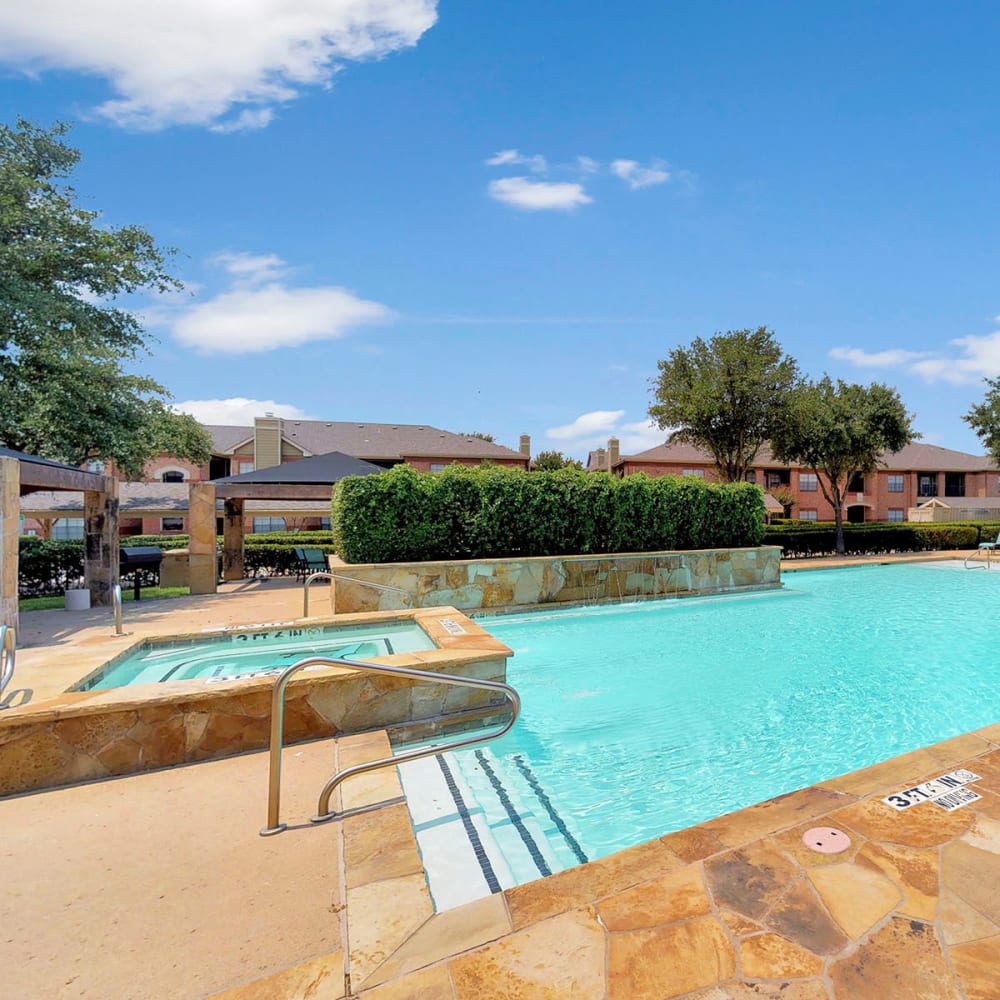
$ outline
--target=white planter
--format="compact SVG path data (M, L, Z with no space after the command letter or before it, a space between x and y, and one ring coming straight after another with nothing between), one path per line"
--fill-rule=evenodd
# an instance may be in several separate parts
M65 592L65 609L69 611L77 611L88 610L91 605L91 594L89 589L67 589Z

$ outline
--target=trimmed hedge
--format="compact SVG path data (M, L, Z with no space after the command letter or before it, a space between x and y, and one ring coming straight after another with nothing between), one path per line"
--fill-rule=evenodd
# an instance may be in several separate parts
M62 594L67 586L81 584L84 576L83 540L47 540L34 536L21 536L19 540L18 589L19 597L32 597Z
M752 484L715 484L691 477L660 477L653 479L641 473L623 478L573 469L532 473L495 466L467 467L453 465L438 473L422 473L401 464L376 477L346 477L335 486L331 522L337 553L348 563L494 558L751 546L760 545L764 532L763 492Z
M954 549L974 549L982 541L995 541L1000 525L996 522L882 523L844 524L845 553L853 555L873 555L907 551L930 551ZM795 522L767 527L764 544L781 545L785 557L824 555L836 553L836 528L832 522Z

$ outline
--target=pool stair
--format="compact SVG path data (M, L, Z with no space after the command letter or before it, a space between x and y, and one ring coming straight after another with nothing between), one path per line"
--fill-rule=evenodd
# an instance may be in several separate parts
M587 861L588 854L564 818L560 816L523 755L503 756L481 748L443 754L405 763L398 768L436 910L442 911Z

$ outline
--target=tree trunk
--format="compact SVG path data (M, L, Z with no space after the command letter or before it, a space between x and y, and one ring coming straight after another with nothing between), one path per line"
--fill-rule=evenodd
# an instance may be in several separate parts
M842 495L838 484L832 484L834 513L836 528L836 552L838 556L844 556L846 548L845 544L843 528L843 508Z

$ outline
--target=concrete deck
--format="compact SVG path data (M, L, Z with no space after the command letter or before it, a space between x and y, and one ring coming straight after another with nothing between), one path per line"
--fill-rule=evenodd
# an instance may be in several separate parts
M467 1000L493 998L600 1000L997 1000L1000 994L1000 731L998 724L757 805L441 914L433 913L415 840L393 771L357 778L343 786L344 808L389 803L318 828L304 825L335 753L341 766L384 753L384 733L288 749L283 813L296 827L274 838L262 839L267 758L258 754L0 800L0 934L5 962L0 994L14 998L205 998L216 1000ZM950 812L930 800L898 812L881 799L962 766L974 772L977 800ZM294 606L273 580L213 611L209 625L286 620ZM850 844L838 854L822 854L802 838L813 827L833 827ZM166 616L174 632L179 601L142 613ZM812 558L797 564L807 569L836 563Z

